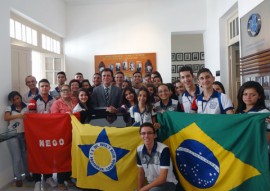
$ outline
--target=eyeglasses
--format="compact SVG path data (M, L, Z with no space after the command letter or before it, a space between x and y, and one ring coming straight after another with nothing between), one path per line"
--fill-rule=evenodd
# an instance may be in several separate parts
M67 89L63 89L63 90L60 91L64 93L69 93L71 91Z
M168 90L164 90L162 91L158 91L158 93L166 93L170 91Z
M139 133L143 136L146 135L151 135L156 133L153 132L143 132Z

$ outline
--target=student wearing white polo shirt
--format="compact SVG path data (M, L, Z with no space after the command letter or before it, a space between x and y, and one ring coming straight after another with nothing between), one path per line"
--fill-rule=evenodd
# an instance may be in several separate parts
M180 77L180 81L184 84L185 90L183 94L182 95L181 106L185 113L194 113L194 112L191 107L192 104L195 99L196 99L197 95L201 94L201 90L198 85L194 84L194 77L192 68L188 66L185 66L181 68L179 73Z
M182 111L179 104L178 100L171 99L170 96L171 95L170 92L169 86L166 84L160 84L158 87L158 95L160 99L160 101L155 103L154 106L154 112L157 113L162 113L166 111Z
M193 110L200 114L232 114L234 113L233 108L234 110L233 105L230 99L226 94L220 93L214 90L212 86L214 81L214 78L211 72L208 68L203 68L199 70L198 75L198 79L199 83L203 90L201 94L197 96L196 100L194 100L192 106L192 110Z
M156 132L154 127L152 123L143 123L140 127L140 134L144 144L137 148L137 155L138 177L138 191L174 191L176 187L177 181L173 173L173 168L169 148L164 144L159 142L155 142L155 138ZM146 177L148 183L145 186L144 181Z

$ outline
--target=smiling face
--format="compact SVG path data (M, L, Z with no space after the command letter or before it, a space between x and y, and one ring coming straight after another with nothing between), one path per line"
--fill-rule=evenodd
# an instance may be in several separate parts
M122 86L123 80L124 82L124 78L123 74L119 74L121 73L115 75L115 81L117 85Z
M134 97L135 97L133 93L131 91L127 90L126 92L125 90L125 97L127 101L132 102L134 101Z
M95 74L93 77L93 80L94 86L99 86L101 83L101 76L99 74Z
M78 100L79 99L81 103L85 104L88 100L88 98L89 98L87 93L83 91L80 91L78 96Z
M214 78L209 72L203 72L198 76L198 80L200 85L203 89L213 89L212 84L213 86Z
M71 91L68 85L65 85L61 87L60 94L61 98L65 99L69 99L71 96Z
M102 82L105 87L111 86L110 85L113 79L112 75L110 71L103 71L102 74Z
M147 98L147 92L143 90L141 90L140 92L139 90L138 97L138 102L141 104L146 104Z
M151 127L145 126L146 127L142 127L140 131L140 134L144 144L145 145L149 147L152 147L154 145L155 133Z
M135 84L140 84L142 81L142 75L139 73L135 73L133 76L133 80Z
M35 77L31 76L30 76L26 78L25 81L26 85L28 86L30 90L32 89L36 89L37 82Z
M77 92L79 89L79 83L78 82L75 82L71 83L70 87L72 92Z
M171 94L170 95L170 91L169 88L165 85L160 85L158 88L158 94L159 98L163 101L165 101L169 99Z
M175 90L178 96L179 95L180 95L184 93L185 91L185 87L183 83L179 82L178 81L175 85Z
M162 82L160 78L156 76L155 78L154 76L153 83L154 87L158 88L156 87L160 86L158 85L162 83Z
M185 88L189 88L194 85L193 79L194 81L194 76L192 75L190 71L183 71L181 72L180 73L180 79L183 84L184 84Z

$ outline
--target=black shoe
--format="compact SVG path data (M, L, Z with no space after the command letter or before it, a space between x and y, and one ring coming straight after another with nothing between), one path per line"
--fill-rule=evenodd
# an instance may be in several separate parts
M22 187L23 185L23 184L22 180L16 180L16 187Z
M26 175L25 179L30 182L34 181L34 178L30 175Z

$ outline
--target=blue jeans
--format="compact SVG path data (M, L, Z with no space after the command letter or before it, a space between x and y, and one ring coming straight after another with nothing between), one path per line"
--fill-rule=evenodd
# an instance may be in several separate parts
M24 133L17 133L16 137L7 140L7 144L11 154L13 167L14 174L18 181L22 179L22 175L24 172L27 176L29 174L28 171L27 161L26 150L26 145Z
M173 183L171 182L167 182L161 185L150 189L149 191L175 191L176 187L177 186Z

